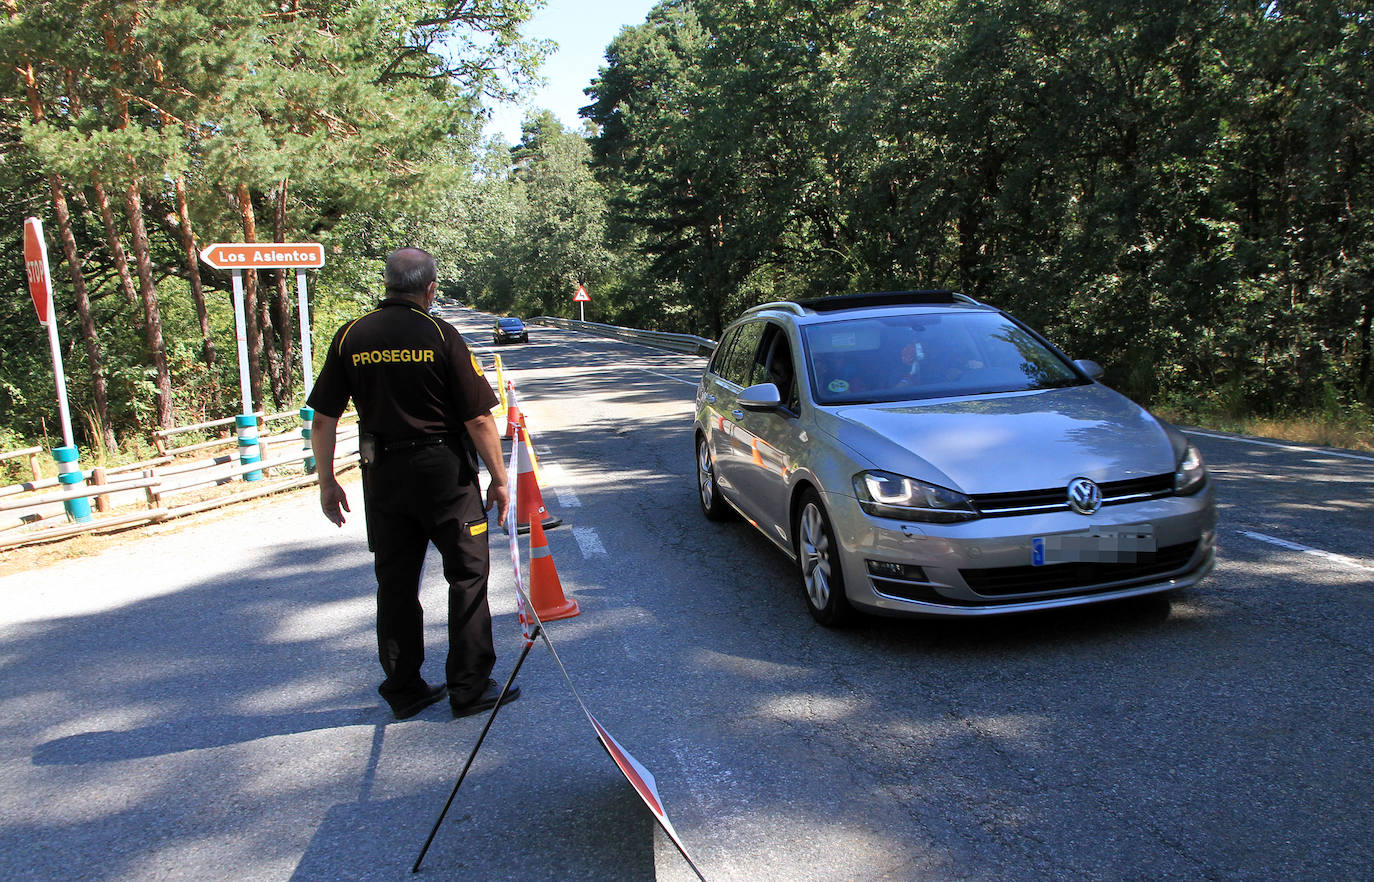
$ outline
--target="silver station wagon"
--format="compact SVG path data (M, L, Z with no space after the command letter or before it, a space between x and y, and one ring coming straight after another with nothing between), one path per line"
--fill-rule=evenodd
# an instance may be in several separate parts
M1211 571L1215 556L1215 501L1202 456L1181 432L1097 381L1103 370L1092 361L1072 361L1034 331L1000 310L948 290L841 296L755 306L726 330L697 389L695 435L699 500L706 517L719 521L738 513L797 562L808 610L822 625L841 625L855 610L877 614L972 617L1084 604L1187 588Z

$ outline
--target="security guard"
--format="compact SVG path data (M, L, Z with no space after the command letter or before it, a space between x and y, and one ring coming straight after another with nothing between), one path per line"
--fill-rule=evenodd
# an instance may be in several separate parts
M398 719L409 718L448 694L455 717L493 708L501 689L489 676L496 661L487 596L489 561L486 512L496 505L498 521L504 521L509 501L508 478L502 456L500 434L489 411L498 401L457 330L427 313L437 291L435 259L418 248L401 248L388 256L385 267L386 296L379 308L343 326L334 337L307 404L315 410L311 441L318 468L321 507L328 519L340 527L349 508L346 495L333 473L337 423L351 397L358 408L366 526L377 582L377 632L380 661L386 676L379 689ZM430 686L420 675L424 654L422 609L419 600L421 572L429 541L439 550L449 588L449 644L445 685ZM478 479L478 455L491 476L484 507ZM518 698L518 687L510 688L505 700Z

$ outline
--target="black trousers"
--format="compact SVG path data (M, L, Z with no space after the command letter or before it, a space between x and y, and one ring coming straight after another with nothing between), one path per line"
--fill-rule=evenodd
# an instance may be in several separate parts
M419 688L424 657L423 612L418 595L427 545L432 542L440 553L448 587L448 651L445 673L452 700L464 704L482 694L496 659L487 594L489 563L487 524L477 473L467 465L464 452L442 445L386 453L364 473L365 507L377 581L377 632L379 656L386 678L379 690L388 699L404 697Z

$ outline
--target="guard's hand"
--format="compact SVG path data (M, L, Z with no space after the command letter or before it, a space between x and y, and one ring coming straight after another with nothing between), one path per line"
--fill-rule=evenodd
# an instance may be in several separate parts
M321 509L328 520L340 527L346 522L343 512L350 512L346 494L343 488L337 481L326 483L320 482L320 497Z
M485 511L490 511L494 505L497 510L497 523L505 524L509 503L509 488L507 482L499 482L494 479L490 482L487 492Z

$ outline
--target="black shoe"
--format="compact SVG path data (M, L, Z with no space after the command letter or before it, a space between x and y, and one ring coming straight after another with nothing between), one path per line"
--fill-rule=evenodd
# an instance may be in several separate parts
M466 704L459 704L450 699L452 713L455 718L467 716L489 710L496 707L499 699L502 705L507 704L517 699L521 693L518 685L512 684L503 697L501 693L501 685L494 680L488 679L486 688L479 697Z
M394 698L385 696L397 720L403 720L414 716L443 698L447 695L447 688L443 683L432 687L421 681L419 689L415 691L405 693Z

